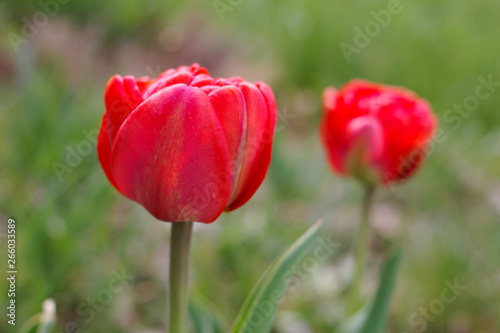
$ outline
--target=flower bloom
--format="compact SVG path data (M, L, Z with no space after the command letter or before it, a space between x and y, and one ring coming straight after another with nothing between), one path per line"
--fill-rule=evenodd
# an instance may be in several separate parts
M428 102L420 98L412 92L400 87L394 87L376 84L361 80L352 80L338 91L332 87L327 87L323 93L322 101L323 109L323 116L320 126L320 135L332 169L342 175L351 175L365 182L387 184L410 177L422 163L437 123L436 119Z
M114 76L108 82L105 93L106 112L103 117L98 140L98 154L101 165L109 181L126 197L141 204L154 216L160 220L172 222L193 221L208 223L213 222L224 211L230 211L239 207L248 201L262 183L270 163L273 137L277 114L275 100L272 90L263 82L249 83L238 77L226 79L213 79L206 69L195 64L190 67L183 66L176 69L169 69L155 79Z

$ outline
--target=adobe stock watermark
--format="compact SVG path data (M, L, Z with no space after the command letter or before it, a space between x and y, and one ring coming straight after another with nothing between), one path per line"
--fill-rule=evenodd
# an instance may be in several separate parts
M370 44L372 39L377 37L381 32L385 28L389 25L392 20L392 17L401 13L404 8L400 1L401 0L389 0L385 9L378 11L371 10L370 14L374 19L369 21L364 25L363 29L358 26L354 27L355 36L354 36L352 44L344 42L340 43L340 48L347 62L350 63L353 54L360 54L362 50Z
M80 133L84 134L85 139L81 140L76 146L67 145L65 148L65 156L64 163L54 161L51 165L59 181L62 182L65 174L73 172L74 168L78 167L82 162L84 157L89 156L97 145L99 129L95 129L91 130L84 130ZM115 122L107 123L107 128L108 134L117 132L122 123L131 112L131 106L125 102L122 98L118 97L106 104L106 119L114 119ZM135 95L131 97L133 103L140 104L142 100L137 100Z
M457 130L462 124L463 119L469 118L478 108L481 102L488 100L498 87L500 87L500 82L496 81L493 81L493 74L489 74L487 77L481 76L478 77L478 83L475 88L473 93L465 98L461 103L456 103L450 108L445 111L443 115L444 122L450 123L453 130Z
M313 250L313 253L302 260L300 264L296 265L282 274L281 278L284 283L289 282L286 291L293 292L299 288L312 274L319 266L320 263L326 261L338 251L340 244L333 242L329 236L326 238L317 238L316 245ZM266 318L268 318L276 312L276 309L285 298L284 291L276 289L270 293L270 297L259 302L254 301L254 305L257 309L252 316L242 323L242 332L247 333L255 332L256 328L260 327Z
M19 53L19 49L22 44L27 44L29 40L36 37L41 29L48 24L50 18L55 17L59 12L62 5L68 4L71 0L39 0L37 3L40 8L40 10L36 12L29 18L25 16L22 19L23 25L21 31L21 35L13 32L8 33L7 37L15 53Z
M231 12L244 1L242 0L213 0L212 4L220 20L220 21L224 21L224 17L227 12Z
M98 313L102 312L113 300L117 294L123 291L125 287L129 285L131 281L133 281L135 277L126 273L125 268L122 268L121 272L114 270L112 272L113 277L109 281L106 287L98 291L95 297L89 297L78 305L76 311L78 316L82 318L83 322L71 321L65 324L63 333L81 333L85 330L82 329L82 324L89 324L94 320Z
M446 279L444 282L445 288L442 289L439 297L430 301L428 305L424 307L420 307L418 311L413 312L409 317L409 323L412 328L412 332L423 333L426 329L429 322L433 322L440 315L446 310L446 306L456 301L456 299L469 287L460 283L456 277L452 283Z
M451 124L451 129L455 131L462 126L464 119L468 119L479 107L481 102L483 102L490 98L500 86L500 81L494 81L493 74L486 76L481 75L477 77L478 82L473 91L469 96L465 97L461 103L455 103L443 113L443 123ZM417 148L410 153L406 158L400 157L400 162L398 170L398 175L404 175L410 172L417 165L427 157L431 155L435 150L437 145L446 142L449 136L443 128L438 128L434 136L427 146ZM385 174L386 179L392 179L390 174ZM391 192L395 190L394 185L389 186Z
M283 108L277 111L277 125L275 131L275 133L279 133L283 131L290 124L291 120L295 119L297 116L297 114L289 113L288 111L288 107L285 105Z
M74 146L68 145L65 148L65 156L64 163L54 161L51 165L60 183L64 180L63 176L68 173L73 172L74 168L78 167L82 162L84 157L89 156L93 152L94 148L97 144L98 129L88 131L83 129L82 134L86 137Z
M155 68L152 67L148 65L145 69L147 75L152 78L156 78L163 72L161 69L159 64L156 64Z

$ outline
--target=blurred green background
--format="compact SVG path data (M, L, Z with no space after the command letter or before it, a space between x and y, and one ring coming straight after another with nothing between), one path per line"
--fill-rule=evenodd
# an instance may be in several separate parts
M393 246L403 246L404 259L390 312L389 332L498 332L500 315L500 84L492 85L487 99L473 99L481 77L500 83L500 2L496 0L402 0L387 24L376 23L373 12L388 11L389 1L266 1L260 0L222 1L48 1L8 0L0 2L0 204L1 248L6 249L6 226L9 216L17 220L17 325L39 311L44 298L54 298L58 307L57 332L147 332L160 332L165 326L165 298L170 224L157 222L143 208L119 195L106 179L98 163L93 141L103 112L103 93L106 82L114 73L155 76L167 68L199 62L215 77L239 75L250 81L264 80L274 88L280 113L271 167L263 186L247 204L210 225L195 225L192 288L212 301L227 320L231 321L255 281L272 260L320 217L325 218L325 233L339 244L338 253L300 277L300 283L287 293L277 316L274 332L333 332L343 314L343 292L351 263L349 251L357 222L361 190L353 180L339 178L329 170L317 136L322 88L328 85L340 86L354 77L410 88L430 101L438 115L445 138L436 143L424 167L410 182L377 193L373 222L372 263L364 283L367 295L372 294L380 260ZM108 286L115 272L134 276L104 304L90 305ZM456 280L468 288L442 310L436 306L447 283ZM16 331L6 325L6 278L0 280L2 314L0 332ZM365 46L355 42L358 27L362 31L371 26ZM347 60L340 46L343 42L358 48ZM471 111L460 114L452 108L466 103ZM6 256L0 260L2 272L6 272ZM421 311L434 306L429 315Z

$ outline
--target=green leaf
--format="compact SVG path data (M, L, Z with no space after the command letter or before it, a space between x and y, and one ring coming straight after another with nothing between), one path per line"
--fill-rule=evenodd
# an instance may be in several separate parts
M226 331L226 325L225 321L222 316L211 302L205 298L200 294L196 292L191 292L190 300L189 305L189 312L195 332L198 333L222 333Z
M392 293L396 280L397 274L401 260L401 251L398 251L386 260L381 272L379 286L373 302L364 307L337 329L337 333L383 333L385 330L389 306Z
M250 293L247 297L230 331L232 333L266 333L270 332L275 314L289 279L294 273L298 263L300 262L305 253L313 243L317 237L323 222L319 220L286 251L271 264L261 277Z
M40 319L41 313L37 313L39 314L34 315L28 319L28 320L23 323L18 332L21 333L27 333L33 331L38 325L40 321Z

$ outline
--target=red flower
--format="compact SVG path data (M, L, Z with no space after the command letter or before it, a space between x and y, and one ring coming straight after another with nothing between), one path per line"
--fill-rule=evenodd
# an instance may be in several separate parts
M111 183L125 196L141 204L153 215L160 220L174 222L182 221L213 222L222 212L236 209L248 201L262 183L270 163L273 136L276 120L276 105L272 90L263 82L251 84L238 77L226 79L213 79L206 69L195 64L190 67L185 66L167 70L156 79L115 76L108 82L105 93L106 112L103 117L98 142L98 154L101 165Z
M389 184L394 181L410 177L423 161L426 154L426 150L436 126L436 119L427 101L421 99L412 92L403 88L380 85L361 80L353 80L347 84L339 91L332 87L326 88L323 94L323 118L320 125L320 135L327 152L329 162L334 170L339 173L352 175L366 182Z

